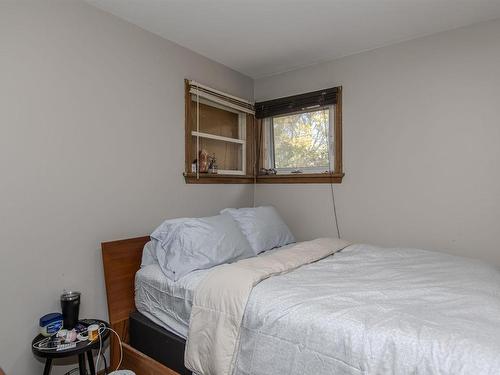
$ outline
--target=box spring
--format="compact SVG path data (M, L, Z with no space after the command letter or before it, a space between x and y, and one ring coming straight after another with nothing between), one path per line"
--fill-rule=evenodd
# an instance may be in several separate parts
M129 324L130 346L136 349L182 375L192 375L191 371L184 367L184 363L185 339L181 338L155 323L140 313L135 311L130 314Z

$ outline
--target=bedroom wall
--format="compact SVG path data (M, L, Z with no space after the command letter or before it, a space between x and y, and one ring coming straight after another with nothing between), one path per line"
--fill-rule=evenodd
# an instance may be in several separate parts
M37 331L38 318L45 313L59 310L59 296L64 288L81 290L82 296L81 316L106 318L107 314L99 242L148 234L164 219L172 217L213 215L224 207L249 205L252 200L252 186L239 185L185 185L182 175L184 160L184 78L192 78L222 90L250 99L253 95L253 83L251 79L86 4L73 1L0 1L0 236L1 240L0 285L0 365L8 375L28 375L42 372L42 364L31 355L30 341ZM53 374L63 374L63 368L54 368Z
M416 247L484 258L500 264L500 250L498 243L500 216L500 20L439 34L367 52L295 71L257 80L254 88L256 100L264 100L339 85L343 86L344 163L346 176L343 183L335 186L340 228L345 239L388 246ZM279 209L299 239L308 239L319 236L335 235L330 185L258 185L256 199L258 204L273 204Z

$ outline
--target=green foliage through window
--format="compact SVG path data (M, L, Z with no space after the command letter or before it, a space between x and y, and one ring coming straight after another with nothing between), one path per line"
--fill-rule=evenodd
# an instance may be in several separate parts
M327 171L329 167L329 154L328 150L329 144L329 109L323 109L314 111L276 117L273 118L274 143L274 159L276 168L291 168L295 169L308 168L325 168Z

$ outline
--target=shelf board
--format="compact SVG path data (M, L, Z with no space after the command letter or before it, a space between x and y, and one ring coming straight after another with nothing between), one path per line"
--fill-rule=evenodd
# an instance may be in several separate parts
M273 184L294 183L300 184L309 183L334 183L336 184L341 183L345 173L336 174L332 173L311 173L307 174L303 173L297 173L295 174L288 174L266 175L261 175L257 177L257 183Z
M201 138L204 138L228 142L240 144L245 144L245 140L227 137L221 136L216 135L208 133L193 131L191 132L192 136L197 136Z
M184 173L185 182L189 184L248 184L254 182L254 177L249 175L226 175L220 174L200 173L198 179L196 173Z
M186 183L193 184L251 184L255 183L262 184L287 184L291 183L298 184L321 183L332 183L337 184L341 183L345 173L337 174L322 173L320 174L292 174L270 175L262 175L255 178L251 175L228 175L218 174L200 173L198 180L196 173L184 173L184 176Z

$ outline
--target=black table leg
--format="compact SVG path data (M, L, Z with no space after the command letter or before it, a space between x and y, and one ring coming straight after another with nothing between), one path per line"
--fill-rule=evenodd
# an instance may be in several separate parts
M43 374L44 375L49 375L51 370L52 358L46 358Z
M89 350L87 353L87 357L90 371L90 375L96 375L94 363L92 352L92 350Z
M82 375L86 375L86 369L85 358L85 354L83 353L78 355L79 369L79 374Z

